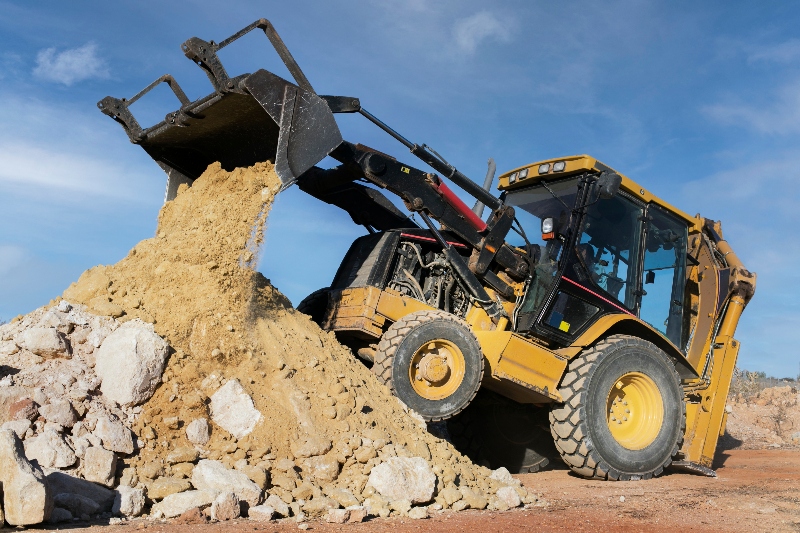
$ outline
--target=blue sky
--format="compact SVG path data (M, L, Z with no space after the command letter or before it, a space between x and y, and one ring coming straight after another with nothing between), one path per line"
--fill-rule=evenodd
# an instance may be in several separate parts
M0 319L7 319L46 303L92 265L118 262L137 241L153 235L166 177L141 149L129 143L121 128L95 108L103 96L130 97L163 73L173 73L192 100L212 90L202 72L184 57L178 46L190 36L219 41L261 16L270 19L319 93L360 96L364 107L413 140L428 143L466 173L481 181L488 157L494 157L501 171L539 159L589 152L687 212L722 220L726 236L747 266L759 274L758 291L740 323L740 366L779 376L797 375L800 357L792 337L800 325L798 294L800 252L798 193L800 122L800 5L788 2L609 2L369 0L334 2L293 1L189 2L29 2L0 0ZM344 213L293 190L281 194L270 218L261 269L295 304L306 294L329 283L349 243L364 232ZM263 35L252 33L220 54L231 75L266 68L282 72ZM400 146L359 117L346 116L340 122L346 138L411 159ZM177 106L164 87L132 108L144 125L152 125Z

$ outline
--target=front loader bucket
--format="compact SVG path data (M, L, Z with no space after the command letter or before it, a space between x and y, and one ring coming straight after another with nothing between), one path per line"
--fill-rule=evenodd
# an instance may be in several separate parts
M204 69L215 89L214 93L193 102L189 101L175 80L169 75L162 76L130 100L106 97L97 104L100 110L121 124L132 142L140 145L162 168L168 175L165 201L173 200L181 183L189 185L212 163L218 161L226 171L271 159L285 188L294 183L298 177L324 158L342 142L341 134L326 100L317 95L267 19L261 19L218 44L193 38L183 44L184 53ZM292 83L266 70L230 78L218 58L217 51L255 28L263 30L295 79ZM182 104L179 109L167 115L165 120L144 130L129 111L129 106L162 82L168 84Z

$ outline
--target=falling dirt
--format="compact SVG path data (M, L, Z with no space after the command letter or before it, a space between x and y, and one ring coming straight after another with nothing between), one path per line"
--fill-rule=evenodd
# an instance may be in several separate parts
M456 480L490 495L496 487L488 469L473 465L446 442L428 433L422 420L411 415L351 352L299 311L255 269L267 217L280 183L269 162L246 169L223 170L218 163L213 165L189 188L182 186L176 199L165 205L160 213L156 237L139 242L119 264L91 268L64 292L63 299L84 304L99 314L121 315L120 321L137 317L154 324L157 333L166 339L174 350L163 376L163 382L132 428L140 439L141 453L127 461L143 476L153 477L165 456L177 448L190 445L184 427L195 419L209 417L208 398L227 380L236 379L252 397L263 418L250 435L238 440L216 425L203 455L232 466L243 459L268 470L286 459L297 461L301 473L290 468L273 480L271 492L290 502L292 489L306 485L314 495L344 487L360 500L371 494L365 486L370 468L390 456L420 456L430 461L441 487ZM302 466L303 446L326 449L325 457L341 465L340 475L320 479Z

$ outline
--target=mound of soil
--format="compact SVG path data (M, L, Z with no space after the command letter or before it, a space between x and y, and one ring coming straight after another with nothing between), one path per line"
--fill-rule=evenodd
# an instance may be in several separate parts
M139 242L117 265L92 267L64 292L63 298L101 314L118 314L120 322L135 318L151 323L174 350L168 361L162 384L134 420L133 429L139 439L140 451L129 460L123 479L126 484L147 483L159 475L188 476L185 465L177 472L165 459L176 450L196 446L187 439L186 426L196 419L210 419L209 397L229 380L238 380L263 416L251 433L239 439L212 422L210 441L198 448L201 457L220 460L231 467L255 466L271 473L274 482L268 490L288 503L332 493L336 489L345 489L361 502L375 491L366 485L370 469L391 457L421 457L429 461L437 477L437 491L457 484L483 494L491 507L496 501L494 494L504 483L490 478L491 470L472 464L448 443L428 433L423 421L410 413L331 333L324 332L306 316L293 309L289 301L255 269L267 216L280 183L269 162L246 169L224 170L215 163L190 188L182 187L176 199L165 205L160 213L156 237ZM321 457L320 461L339 465L322 473L308 464L309 455ZM444 507L450 506L442 497L436 499Z

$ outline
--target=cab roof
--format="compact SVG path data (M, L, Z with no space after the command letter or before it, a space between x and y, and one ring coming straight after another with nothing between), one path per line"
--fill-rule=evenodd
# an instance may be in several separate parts
M543 180L551 180L580 174L586 172L614 171L622 177L621 188L631 195L640 199L644 202L656 204L683 219L690 224L690 230L699 231L701 226L701 218L691 216L654 195L626 176L588 155L583 154L537 161L514 169L502 174L499 179L498 189L502 191L511 191L533 185ZM564 163L564 168L560 171L555 171L554 166L559 163ZM543 166L547 165L546 172Z

